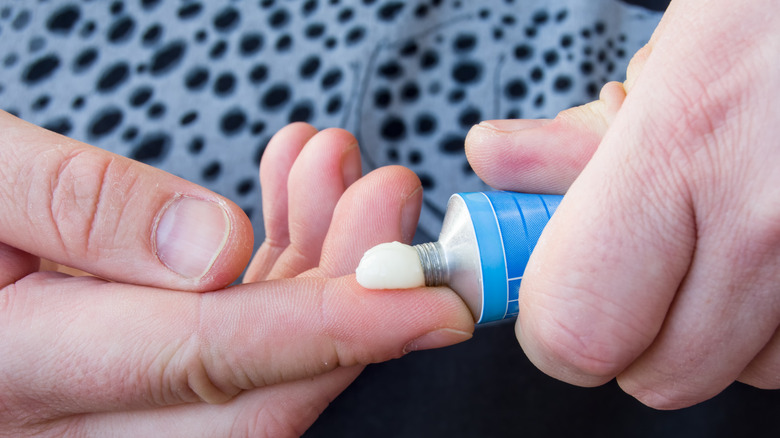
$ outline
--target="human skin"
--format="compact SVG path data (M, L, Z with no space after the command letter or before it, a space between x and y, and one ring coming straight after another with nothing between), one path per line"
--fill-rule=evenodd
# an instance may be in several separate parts
M372 292L359 288L349 274L365 250L383 241L409 241L419 207L419 181L401 168L382 169L356 182L354 140L338 129L320 133L300 124L283 129L269 146L262 167L264 210L268 237L245 277L258 283L220 290L237 276L249 256L249 224L234 204L182 180L41 130L0 113L0 281L0 435L164 435L168 436L299 435L357 374L363 364L397 357L411 350L444 346L467 338L473 327L467 308L446 289ZM655 408L683 407L711 397L735 379L760 387L778 388L778 249L778 177L771 167L776 162L778 106L770 86L777 77L778 25L770 0L735 5L722 1L674 2L649 46L632 61L626 85L607 84L598 103L563 113L551 123L532 121L493 122L473 129L466 145L473 168L491 185L512 190L568 193L533 256L523 286L518 336L529 357L545 372L578 385L595 386L616 376L623 389ZM183 196L217 203L224 213L207 215L223 229L199 246L224 249L215 258L189 257L181 248L160 254L155 230L165 206ZM37 272L40 256L114 281Z
M268 237L249 271L247 284L227 288L247 263L251 250L251 224L236 205L202 188L161 171L40 129L5 113L0 115L0 280L0 436L299 436L337 394L357 376L364 364L388 360L410 352L453 344L470 338L474 325L467 307L450 290L378 292L360 288L352 274L364 250L387 240L409 241L414 231L421 202L420 182L412 172L398 167L382 169L361 178L359 153L354 138L340 129L318 132L308 125L295 124L281 130L268 146L261 176ZM100 277L39 271L39 256ZM172 228L196 230L196 238L174 230L160 235L165 213L181 198Z
M596 386L615 378L623 390L650 406L662 409L684 408L712 397L736 380L761 388L780 388L780 172L776 171L780 156L780 105L775 83L780 74L780 18L772 1L673 0L648 45L631 60L625 84L608 83L597 102L565 111L550 121L506 120L485 122L471 129L467 139L467 154L475 172L493 187L517 191L567 193L530 259L520 293L520 312L516 326L517 337L528 357L547 374L575 385Z

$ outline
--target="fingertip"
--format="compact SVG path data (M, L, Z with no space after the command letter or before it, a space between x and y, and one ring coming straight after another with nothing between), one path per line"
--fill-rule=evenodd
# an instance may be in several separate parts
M547 312L537 306L530 306L526 303L521 303L520 313L515 326L515 334L523 350L531 362L544 373L556 379L581 387L593 387L602 385L614 378L625 365L621 363L618 349L610 343L598 341L592 334L582 330L565 318L561 318L554 312Z
M226 207L228 219L230 223L230 231L222 251L212 267L200 281L202 290L214 290L227 286L238 278L250 262L254 246L254 231L251 221L243 210L230 201Z
M346 130L338 128L329 128L317 133L309 139L295 160L289 173L288 190L292 195L294 190L308 186L317 186L318 190L312 190L312 193L321 191L320 187L325 186L340 194L344 190L361 176L362 170L358 145L354 136Z
M359 179L362 175L362 167L361 156L357 140L351 132L341 128L328 128L319 132L310 140L312 145L318 145L322 149L321 153L332 154L340 150L340 160L337 167L341 168L343 187L346 188Z
M377 244L397 240L410 240L417 221L422 196L420 180L413 171L401 166L387 166L372 171L347 189L335 208L331 225L324 242L320 266L325 274L339 276L353 272L364 252Z
M480 178L492 188L515 190L517 175L535 161L530 150L521 146L523 141L522 130L527 129L526 120L494 120L483 122L477 125L472 126L465 139L465 151L467 159L471 167Z
M652 41L642 47L634 54L629 62L626 72L626 79L623 85L626 92L630 92L634 87L638 78L639 78L643 69L653 50L654 42ZM658 32L653 35L653 38L657 38Z
M24 122L0 116L0 123L9 123L8 130L14 142L3 150L4 163L17 177L18 196L3 204L2 215L7 223L15 225L2 230L3 243L60 264L113 281L173 289L198 290L231 282L246 262L246 247L251 245L251 237L246 236L247 220L242 211L225 199L197 185L147 165L62 136ZM226 268L218 263L225 259Z
M714 391L708 391L704 392L699 388L689 385L684 381L668 381L663 384L647 385L647 382L643 382L632 377L628 378L620 374L617 378L617 383L623 391L636 399L643 404L651 408L659 410L674 410L686 408L697 404L713 397L726 388L720 387Z
M488 128L495 132L501 132L508 133L541 127L551 123L554 119L495 119L493 120L485 120L474 126L473 128Z
M624 102L627 94L623 83L615 81L612 81L605 84L600 91L599 101L604 105L601 115L606 122L607 127L611 124Z
M287 125L278 130L271 138L263 154L260 165L261 179L264 173L270 172L276 168L289 168L295 160L303 147L309 139L313 137L317 132L316 128L304 122L296 122ZM289 166L282 166L283 162Z
M410 196L415 195L421 190L421 181L415 172L406 167L398 165L392 165L379 168L372 171L365 176L354 189L356 195L370 197L380 197L388 201L401 202L405 202Z
M361 188L367 196L371 191L385 199L382 203L385 207L400 211L400 217L399 226L394 229L401 238L409 237L410 242L416 228L423 199L423 189L421 181L416 173L408 168L401 166L388 166L376 170L369 174L371 178L366 180L366 187Z
M522 119L485 121L471 128L466 138L466 155L473 170L490 186L501 189L540 193L563 193L586 166L614 118L623 104L626 94L622 84L618 82L609 82L602 89L599 100L562 111L553 120L545 119L530 120Z
M466 155L472 168L479 177L490 186L498 189L536 193L564 193L582 170L597 147L601 137L592 131L583 129L581 125L568 123L565 117L560 115L554 120L512 120L484 122L471 128L466 138Z
M335 280L333 284L338 288L333 301L325 300L335 312L329 316L348 327L367 327L360 336L365 344L366 340L371 339L372 349L383 352L376 358L360 360L361 364L393 358L416 351L445 347L466 341L473 336L475 325L470 311L460 298L451 289L443 287L394 290L372 290L361 287L352 274ZM383 309L381 316L372 316L371 309ZM354 310L358 301L364 310L358 313Z
M152 234L152 248L160 263L179 277L179 287L201 291L217 289L226 286L238 277L249 260L253 246L253 238L252 225L245 213L233 203L217 195L203 197L178 195L164 205L156 220Z
M627 94L623 83L618 81L610 81L605 83L599 94L599 100L605 101L610 103L609 108L615 111L621 107L626 95Z
M286 225L279 219L277 235L287 234L288 245L276 260L266 260L265 264L272 263L273 267L268 271L267 279L291 277L316 266L320 258L322 246L330 226L334 210L347 187L360 177L361 169L360 155L355 137L347 131L339 128L330 128L319 132L309 139L293 163L286 181L287 212Z

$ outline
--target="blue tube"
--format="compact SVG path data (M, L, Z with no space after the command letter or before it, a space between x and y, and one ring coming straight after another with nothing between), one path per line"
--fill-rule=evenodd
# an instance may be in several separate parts
M478 243L482 277L483 306L479 323L495 321L516 316L518 312L519 288L530 256L544 228L559 204L562 197L557 195L544 195L506 192L459 193L464 200L469 211Z
M562 196L497 191L493 192L458 193L450 198L441 233L437 242L416 245L426 279L426 285L433 286L446 284L459 294L469 307L477 323L496 321L516 316L519 311L519 290L528 260L544 228L560 203Z

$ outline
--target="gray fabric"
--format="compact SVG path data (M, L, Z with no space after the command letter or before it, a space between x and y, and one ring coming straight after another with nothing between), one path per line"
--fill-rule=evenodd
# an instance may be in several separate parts
M425 200L417 241L434 239L438 232L445 203L450 193L486 188L466 166L462 141L469 127L482 119L510 117L552 117L562 109L594 99L604 81L621 80L630 57L648 38L667 2L630 0L652 8L648 9L611 0L395 1L354 0L300 1L53 1L0 0L0 107L37 124L180 175L231 198L248 212L256 227L258 244L263 240L257 165L271 134L292 120L305 120L320 128L336 126L351 130L360 140L366 171L387 164L402 164L416 171L425 185ZM681 412L660 412L644 407L611 384L595 389L576 388L547 378L527 361L515 340L510 322L479 328L472 341L442 350L415 353L401 359L369 367L325 412L306 435L312 437L557 436L779 436L774 419L780 402L777 392L761 391L736 384L715 399Z
M661 14L610 0L501 1L481 2L314 1L204 2L157 1L26 2L0 1L0 107L35 123L123 155L130 156L206 186L236 201L255 222L259 245L262 235L257 163L272 133L291 121L304 119L318 128L343 127L358 135L367 170L387 164L404 164L418 173L425 187L425 201L418 240L433 239L438 234L443 210L450 193L486 189L468 166L463 151L463 138L471 125L483 119L514 117L551 117L564 108L594 99L604 81L621 79L630 57L649 37Z

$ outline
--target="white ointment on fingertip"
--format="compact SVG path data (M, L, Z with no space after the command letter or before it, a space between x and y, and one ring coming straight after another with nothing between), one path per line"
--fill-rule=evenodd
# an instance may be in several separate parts
M371 289L399 289L421 287L425 285L425 279L417 251L411 246L398 242L392 242L378 245L368 250L362 258L356 271L356 279L361 286Z

